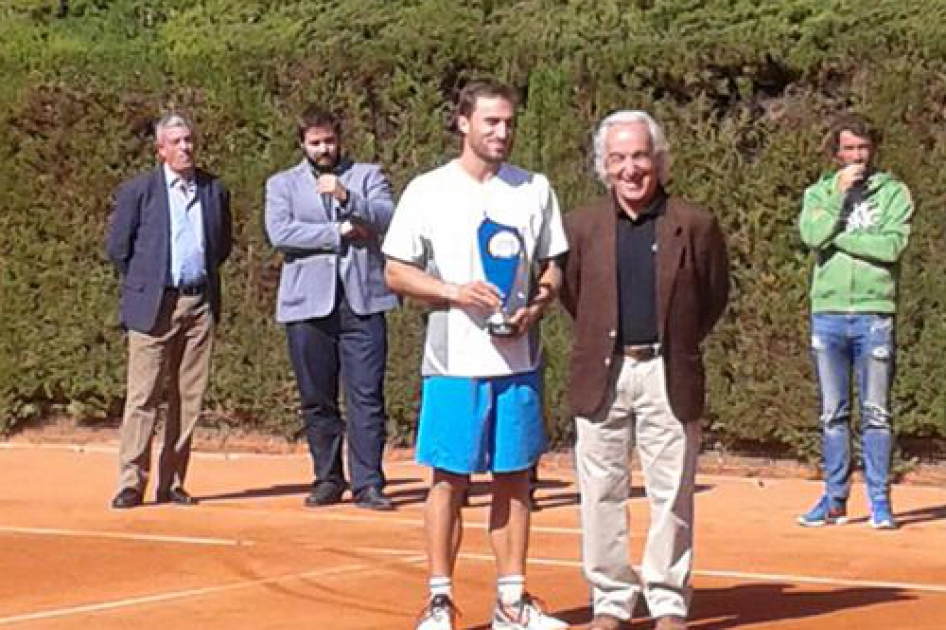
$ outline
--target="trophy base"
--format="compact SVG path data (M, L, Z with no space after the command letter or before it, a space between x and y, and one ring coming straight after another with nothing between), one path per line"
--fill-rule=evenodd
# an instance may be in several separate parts
M506 338L514 336L517 331L515 326L508 322L502 321L504 322L488 322L487 329L490 335L495 337Z

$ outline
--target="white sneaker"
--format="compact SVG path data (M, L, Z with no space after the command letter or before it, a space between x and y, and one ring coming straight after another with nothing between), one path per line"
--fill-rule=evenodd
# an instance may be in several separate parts
M445 595L437 595L432 597L422 612L419 618L416 630L454 630L454 622L458 613L456 608L449 596Z
M524 593L521 599L516 603L510 606L504 606L497 601L492 622L492 630L564 630L570 626L566 622L547 615L542 610L538 602L528 593Z

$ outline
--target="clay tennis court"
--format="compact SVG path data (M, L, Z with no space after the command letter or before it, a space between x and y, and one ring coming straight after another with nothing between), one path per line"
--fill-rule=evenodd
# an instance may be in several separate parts
M421 513L427 474L404 455L393 455L387 469L398 511L378 514L346 504L313 510L301 507L310 480L310 462L305 454L267 455L200 453L193 458L188 489L203 501L197 507L151 506L121 512L109 509L116 469L114 447L13 444L0 445L0 627L32 629L267 629L272 628L411 629L426 592ZM903 528L892 532L876 532L867 527L862 488L856 489L851 503L852 525L807 530L794 525L794 515L818 496L819 485L813 481L700 475L697 502L696 592L692 628L822 628L943 630L946 626L946 488L914 485L895 487L895 510ZM564 456L544 465L530 553L529 588L547 602L549 611L582 629L589 621L588 594L579 569L579 527L574 476ZM495 578L485 529L487 497L478 483L464 517L467 527L455 588L464 629L488 629ZM640 558L641 533L647 517L647 504L636 485L631 507L635 560ZM640 617L632 628L650 628L652 622Z

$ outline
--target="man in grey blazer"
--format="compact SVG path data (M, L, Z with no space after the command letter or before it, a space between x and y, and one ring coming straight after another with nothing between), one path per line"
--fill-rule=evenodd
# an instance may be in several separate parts
M336 116L316 106L308 107L297 122L298 141L304 157L300 163L271 177L266 183L265 224L271 244L285 255L278 293L277 321L286 325L289 354L300 393L301 412L314 465L315 483L304 504L311 507L339 503L347 486L342 461L342 447L346 431L338 406L340 373L345 384L349 477L356 506L379 510L393 510L393 504L384 493L382 458L387 431L383 391L387 349L385 312L397 306L398 298L388 290L384 280L384 260L379 247L394 210L391 186L378 165L352 162L341 155L341 127Z
M157 483L156 501L190 505L197 502L183 487L189 459L192 433L200 413L209 374L214 327L220 316L220 267L231 250L231 220L228 191L216 177L194 166L194 143L192 125L178 114L169 114L156 123L157 152L161 163L154 169L127 181L118 189L106 239L106 253L121 276L120 321L128 333L127 392L119 446L120 475L118 492L111 505L116 508L130 508L141 505L150 470L151 444L158 410L167 378L167 409Z

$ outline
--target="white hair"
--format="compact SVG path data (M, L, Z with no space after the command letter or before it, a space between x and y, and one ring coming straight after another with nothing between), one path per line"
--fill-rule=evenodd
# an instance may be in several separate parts
M644 123L648 130L653 158L655 162L658 180L661 185L665 185L669 177L670 160L669 145L663 130L657 122L646 112L639 110L622 110L613 113L606 117L599 125L594 136L594 165L595 171L600 180L607 186L608 180L605 165L606 156L605 141L608 132L613 126L635 123Z
M167 113L155 124L155 140L159 142L164 131L171 128L184 128L193 131L193 127L187 118L177 113Z

